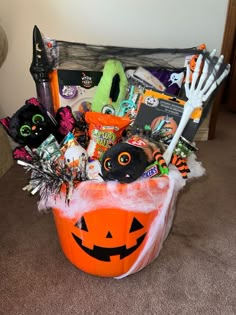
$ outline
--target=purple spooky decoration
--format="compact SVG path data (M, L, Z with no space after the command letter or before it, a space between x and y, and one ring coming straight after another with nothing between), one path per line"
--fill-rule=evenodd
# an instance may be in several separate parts
M157 69L152 68L148 69L151 73L163 83L166 88L165 93L176 96L178 96L179 93L184 79L184 71L180 70Z

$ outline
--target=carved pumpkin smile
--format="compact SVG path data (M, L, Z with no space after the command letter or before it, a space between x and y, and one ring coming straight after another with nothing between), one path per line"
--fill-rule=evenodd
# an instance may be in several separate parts
M92 257L101 261L110 261L110 256L119 255L120 255L120 259L122 259L128 256L134 252L141 244L143 241L146 235L146 233L137 239L137 244L127 249L125 245L119 247L107 248L102 247L94 245L94 247L92 250L82 245L82 240L74 234L72 233L73 236L78 245L89 255Z
M146 234L146 232L141 235L141 236L137 237L136 242L136 244L132 246L129 246L129 248L125 245L110 247L105 247L99 246L94 244L92 249L87 247L86 246L82 244L83 240L73 233L72 234L73 237L76 242L84 252L85 252L90 256L101 261L104 261L109 262L111 256L119 255L121 260L122 259L128 256L134 252L142 243L145 238ZM131 234L137 231L144 229L144 227L134 216L129 230ZM77 223L76 221L75 227L79 228L81 232L82 231L89 233L89 230L86 223L85 218L83 215ZM105 239L112 239L113 237L112 233L108 230L105 235Z

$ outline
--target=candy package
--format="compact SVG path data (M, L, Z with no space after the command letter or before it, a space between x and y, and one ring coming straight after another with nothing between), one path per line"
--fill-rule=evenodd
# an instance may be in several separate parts
M112 115L95 112L87 112L85 115L85 119L89 126L88 132L90 139L89 144L87 149L88 155L91 159L100 159L106 150L119 141L123 133L126 128L130 123L130 119L127 117L119 117Z

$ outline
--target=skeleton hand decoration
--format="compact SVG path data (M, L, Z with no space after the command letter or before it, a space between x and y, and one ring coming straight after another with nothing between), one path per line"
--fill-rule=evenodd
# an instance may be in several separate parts
M219 71L224 59L223 54L219 57L209 76L209 67L210 61L206 59L204 63L202 71L199 78L203 57L202 53L198 57L194 71L192 77L192 81L190 86L190 68L188 64L186 68L185 92L188 99L184 106L183 113L180 122L172 140L167 149L163 155L167 165L169 164L174 150L181 135L184 129L190 118L193 111L197 108L202 108L203 104L210 96L216 88L223 80L228 74L230 70L230 65L228 64L225 69L220 75ZM210 59L213 59L216 53L216 50L213 50L209 56Z

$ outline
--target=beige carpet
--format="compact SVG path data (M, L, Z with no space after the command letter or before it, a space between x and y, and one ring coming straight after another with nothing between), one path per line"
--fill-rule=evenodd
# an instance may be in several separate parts
M139 315L154 314L184 314L188 315L201 314L206 315L210 314L231 315L236 314L236 151L236 114L222 112L219 118L215 140L198 143L199 151L197 155L207 169L207 176L191 183L179 196L176 216L173 228L158 258L143 270L122 280L95 277L82 272L71 264L65 257L60 248L53 220L51 214L41 215L37 213L37 197L30 197L21 190L26 181L23 169L16 165L0 179L0 315L31 315L117 314Z

